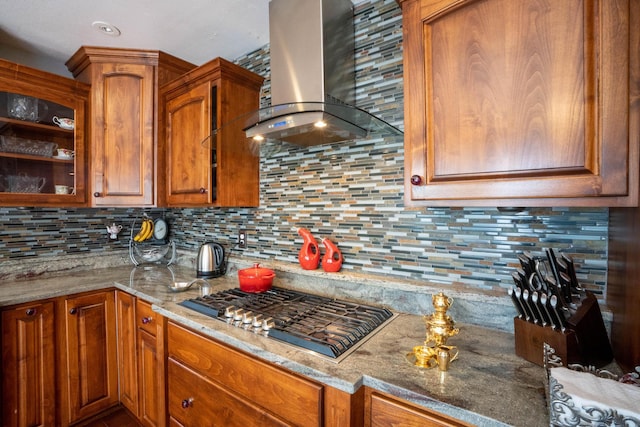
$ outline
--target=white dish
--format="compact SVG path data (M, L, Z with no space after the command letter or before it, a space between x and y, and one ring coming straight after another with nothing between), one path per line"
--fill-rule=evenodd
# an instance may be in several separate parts
M75 125L75 121L73 119L69 118L59 118L55 115L52 120L54 124L58 125L61 128L67 130L73 130Z
M73 160L73 156L61 156L55 155L57 156L53 156L54 159L67 160Z

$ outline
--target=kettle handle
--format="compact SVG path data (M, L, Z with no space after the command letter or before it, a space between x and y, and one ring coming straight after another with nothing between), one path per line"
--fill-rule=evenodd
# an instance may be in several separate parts
M212 247L214 255L214 259L216 270L225 271L226 269L224 264L225 262L225 252L224 247L220 243L216 242L211 242Z

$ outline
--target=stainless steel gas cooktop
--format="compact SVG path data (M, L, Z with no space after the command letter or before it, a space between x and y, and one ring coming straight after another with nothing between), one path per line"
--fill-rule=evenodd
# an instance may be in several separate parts
M377 332L395 316L391 311L383 308L329 298L281 288L275 288L263 293L246 293L236 288L184 301L180 304L198 312L252 332L308 350L336 362L340 361Z

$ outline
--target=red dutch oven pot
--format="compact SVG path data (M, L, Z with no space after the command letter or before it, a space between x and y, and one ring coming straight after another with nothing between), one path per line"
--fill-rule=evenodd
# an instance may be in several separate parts
M239 284L242 291L252 293L257 293L264 292L272 288L273 279L275 276L275 272L271 269L259 267L259 263L255 263L252 267L244 269L238 271Z

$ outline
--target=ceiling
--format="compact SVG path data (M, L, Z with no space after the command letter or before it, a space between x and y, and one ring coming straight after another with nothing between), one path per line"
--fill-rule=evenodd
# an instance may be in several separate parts
M219 56L231 60L266 45L269 41L268 28L268 0L104 0L99 2L83 0L21 0L0 0L0 57L16 62L59 74L69 75L64 64L81 45L160 50L199 65ZM108 36L91 27L95 21L107 22L122 31L119 37Z

